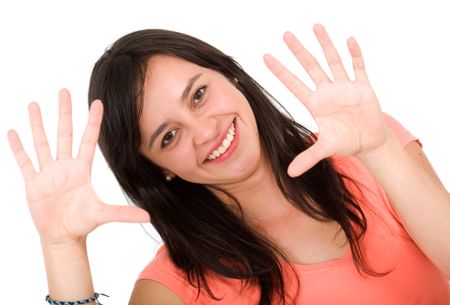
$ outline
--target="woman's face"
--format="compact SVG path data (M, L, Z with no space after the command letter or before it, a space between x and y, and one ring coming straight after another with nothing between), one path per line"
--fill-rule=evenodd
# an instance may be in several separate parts
M142 154L164 169L165 173L173 174L191 182L225 187L245 180L253 173L261 162L261 150L255 118L247 100L235 86L235 84L216 71L201 67L179 58L165 55L155 55L149 61L144 87L143 113L140 119L142 142L140 150Z

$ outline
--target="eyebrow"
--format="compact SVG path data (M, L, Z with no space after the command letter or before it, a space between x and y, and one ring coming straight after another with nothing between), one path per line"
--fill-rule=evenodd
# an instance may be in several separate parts
M180 100L181 101L185 100L187 97L193 86L195 82L201 75L203 74L199 73L190 78L189 80L186 85L186 86L181 95ZM166 121L159 126L151 136L149 142L148 147L151 149L156 139L160 134L160 133L170 124Z

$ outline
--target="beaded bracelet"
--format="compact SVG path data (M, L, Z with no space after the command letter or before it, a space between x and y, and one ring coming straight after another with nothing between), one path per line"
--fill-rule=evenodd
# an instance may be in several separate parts
M94 293L94 296L86 299L75 301L59 301L51 299L49 295L47 295L45 299L49 304L58 305L74 305L87 304L95 301L96 303L96 305L103 305L98 301L98 297L101 295L108 297L110 297L108 295L100 293Z

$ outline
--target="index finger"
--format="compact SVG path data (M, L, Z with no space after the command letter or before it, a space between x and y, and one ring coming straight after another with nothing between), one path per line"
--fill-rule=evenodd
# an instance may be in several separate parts
M276 59L272 56L267 53L264 57L265 63L270 70L297 98L307 106L308 101L310 96L312 92L299 78L292 73L285 67Z
M78 159L82 160L86 162L90 165L92 165L95 149L98 139L102 119L103 111L103 103L99 100L95 100L91 105L89 113L89 117L87 125L81 141L80 147L78 155Z

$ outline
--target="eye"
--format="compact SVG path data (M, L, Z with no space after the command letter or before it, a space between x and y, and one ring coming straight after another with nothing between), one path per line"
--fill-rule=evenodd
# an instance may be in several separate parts
M161 144L161 148L163 148L170 144L172 142L176 135L177 131L178 130L174 129L165 134L162 140Z
M203 87L199 87L201 88L197 89L193 95L193 100L194 104L196 104L202 100L204 96L206 87L205 86Z

